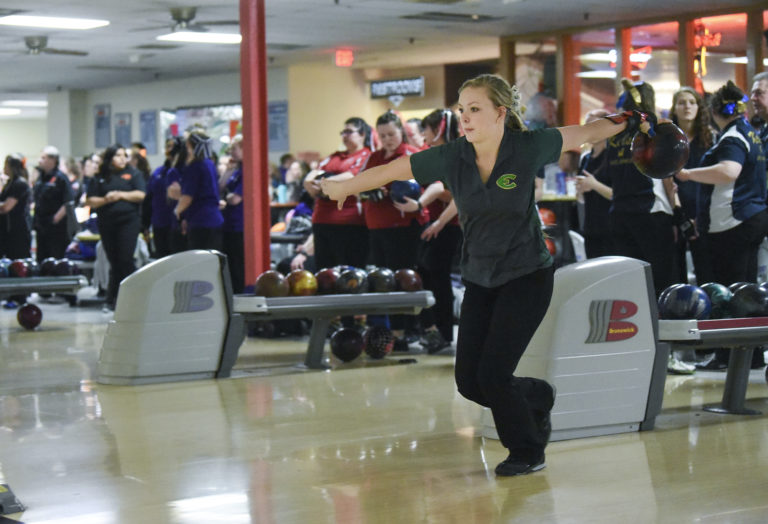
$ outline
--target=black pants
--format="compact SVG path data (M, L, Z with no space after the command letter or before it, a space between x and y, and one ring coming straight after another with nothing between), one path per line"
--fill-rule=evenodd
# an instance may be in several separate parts
M42 262L45 258L52 257L59 259L64 257L68 245L71 239L67 234L66 218L59 223L37 228L36 229L36 247L37 245L36 257L38 262Z
M367 227L358 225L318 224L313 224L312 228L315 248L315 262L318 269L328 268L340 265L347 265L364 268L368 262L368 254L369 244Z
M697 285L715 281L712 265L711 254L709 248L709 241L707 233L700 233L698 237L691 240L687 240L681 236L677 239L676 250L677 248L676 260L678 267L678 282L684 283L687 282L686 250L690 250L692 258L695 276Z
M229 271L231 276L233 291L236 295L242 293L245 285L245 272L244 239L242 231L222 231L223 246L223 253L227 256L228 260Z
M756 282L757 276L757 255L760 244L768 231L768 211L763 211L746 220L734 228L718 233L708 233L709 246L713 265L714 277L717 282L727 286L736 282Z
M520 456L532 459L539 456L546 444L542 439L533 417L533 411L540 410L546 405L549 388L546 382L540 379L516 377L514 373L522 355L548 309L553 289L554 269L550 267L522 276L496 288L488 288L467 282L459 322L455 375L459 393L470 400L491 409L502 445Z
M613 245L613 241L610 235L607 234L603 235L584 235L586 257L589 259L595 258L603 256L616 255L616 251Z
M188 231L188 249L217 250L221 251L222 247L222 237L221 228L194 227L190 227Z
M114 220L99 220L98 225L103 247L110 265L109 285L107 292L107 301L113 305L116 303L120 282L135 270L134 255L140 229L139 215L134 216L122 217Z
M170 234L169 243L170 254L173 254L185 251L188 249L188 234L183 234L181 228L171 228Z
M423 327L436 326L445 340L453 341L453 304L454 298L451 277L452 263L457 249L461 242L462 234L459 226L448 224L436 237L429 241L421 241L420 246L418 270L422 278L425 289L432 291L435 298L435 305L430 308L423 309L420 315L420 319Z
M401 269L416 269L418 258L418 251L422 226L415 221L411 226L369 230L370 246L370 262L376 266L388 268L394 271ZM411 315L390 315L390 319L392 330L401 330L415 327L415 318Z
M633 214L610 213L610 223L613 242L617 255L635 258L647 262L651 265L656 295L677 281L677 267L675 263L675 254L673 220L672 216L662 212L657 213Z
M171 227L158 227L152 226L152 236L154 247L154 254L156 258L161 258L169 255L172 253L171 248Z

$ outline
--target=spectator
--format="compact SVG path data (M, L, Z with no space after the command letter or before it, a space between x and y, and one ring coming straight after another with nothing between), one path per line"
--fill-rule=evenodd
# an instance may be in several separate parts
M59 150L53 146L46 146L43 151L38 164L39 176L33 188L34 210L34 218L33 222L36 235L37 250L36 255L39 262L48 257L63 258L71 237L68 230L67 217L67 205L73 205L73 195L69 179L58 169L59 161Z

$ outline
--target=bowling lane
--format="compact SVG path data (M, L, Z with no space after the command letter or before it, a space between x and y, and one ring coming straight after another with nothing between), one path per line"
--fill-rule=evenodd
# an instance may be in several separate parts
M28 522L60 523L341 522L668 522L760 522L765 515L764 490L768 465L768 417L719 416L701 411L701 405L719 400L724 373L667 378L664 406L655 431L553 443L547 450L548 468L525 478L495 478L493 468L506 454L497 441L475 437L482 410L455 394L452 357L417 355L417 365L364 365L361 361L330 372L244 373L238 378L129 387L96 385L92 373L108 317L97 311L43 304L45 330L25 333L16 326L12 311L0 311L0 482L8 483L28 509L19 519ZM235 369L297 360L304 352L307 340L299 338L247 339ZM765 386L756 374L749 384L747 404L767 411Z

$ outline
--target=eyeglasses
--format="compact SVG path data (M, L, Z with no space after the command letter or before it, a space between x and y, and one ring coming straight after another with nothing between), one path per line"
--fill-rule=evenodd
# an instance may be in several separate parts
M357 130L347 129L345 129L340 132L341 137L342 136L348 136L353 134L357 132Z

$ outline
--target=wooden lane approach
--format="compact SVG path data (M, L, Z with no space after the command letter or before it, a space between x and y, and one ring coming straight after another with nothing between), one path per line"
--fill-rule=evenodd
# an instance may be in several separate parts
M659 320L659 340L669 344L673 350L693 347L695 349L730 348L730 354L722 400L720 404L703 408L712 412L730 414L757 415L759 411L748 409L744 405L749 378L752 355L755 346L760 346L768 340L768 317L757 317L709 320Z
M100 383L125 385L198 379L229 377L244 339L246 320L267 320L297 318L309 318L312 325L304 367L312 369L324 369L323 360L326 334L330 320L340 315L363 314L416 314L435 303L430 291L398 293L269 298L246 295L233 295L225 256L215 251L193 250L165 257L143 267L122 282L113 319L108 325L98 364L98 379Z

